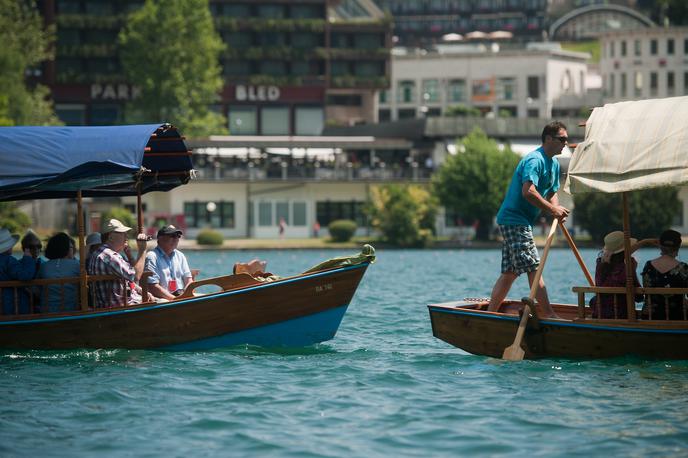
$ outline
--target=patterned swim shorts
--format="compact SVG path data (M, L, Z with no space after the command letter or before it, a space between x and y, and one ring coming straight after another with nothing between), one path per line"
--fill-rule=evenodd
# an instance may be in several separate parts
M540 261L539 255L533 238L532 227L527 226L500 225L499 228L503 237L501 273L513 272L519 275L523 273L536 271Z

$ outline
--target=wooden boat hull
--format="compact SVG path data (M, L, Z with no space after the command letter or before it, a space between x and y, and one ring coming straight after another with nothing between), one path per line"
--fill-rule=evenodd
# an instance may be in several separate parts
M522 344L527 359L550 358L579 358L586 359L607 358L631 355L661 359L688 359L688 322L637 321L631 322L624 320L581 320L573 318L557 320L552 319L530 320ZM487 312L480 309L487 305L474 302L441 303L428 305L434 336L450 344L473 354L501 358L505 348L513 343L520 319L514 309L504 313ZM554 305L555 311L561 316L575 316L577 306Z
M201 350L244 344L263 346L305 346L332 339L369 263L362 263L243 288L184 299L167 303L149 304L118 309L66 313L58 315L22 317L0 321L0 348L13 349L131 348L136 349Z

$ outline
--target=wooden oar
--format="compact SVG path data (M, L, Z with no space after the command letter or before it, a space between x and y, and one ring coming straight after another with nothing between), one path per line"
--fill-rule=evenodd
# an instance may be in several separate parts
M537 291L544 267L549 251L559 220L555 218L552 224L545 243L542 257L531 286L529 297L523 299L524 305L523 312L515 338L513 344L505 349L503 353L502 359L513 361L522 361L526 352L521 347L521 345L531 310L529 303L533 304L534 299ZM534 309L532 312L535 313Z
M585 276L588 281L590 286L595 286L594 281L581 256L568 230L564 224L560 224L560 228L562 231L582 270Z

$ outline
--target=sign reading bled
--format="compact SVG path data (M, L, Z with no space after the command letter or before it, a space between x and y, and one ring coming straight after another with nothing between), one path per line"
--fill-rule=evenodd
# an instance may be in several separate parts
M278 101L281 95L280 90L277 86L263 86L241 85L237 85L235 91L235 98L239 101Z

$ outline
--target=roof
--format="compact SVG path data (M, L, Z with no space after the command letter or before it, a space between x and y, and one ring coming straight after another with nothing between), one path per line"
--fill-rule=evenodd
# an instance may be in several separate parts
M84 197L136 195L138 187L142 193L153 191L166 191L189 181L192 167L191 155L177 129L168 124L143 125L84 127L33 126L25 127L0 127L0 162L3 166L0 172L0 201L74 197L79 189Z
M678 186L688 183L688 130L686 126L688 119L688 97L675 97L671 98L623 102L610 104L594 109L586 124L585 138L576 148L568 170L569 177L566 188L572 192L598 192L613 193L667 186Z

